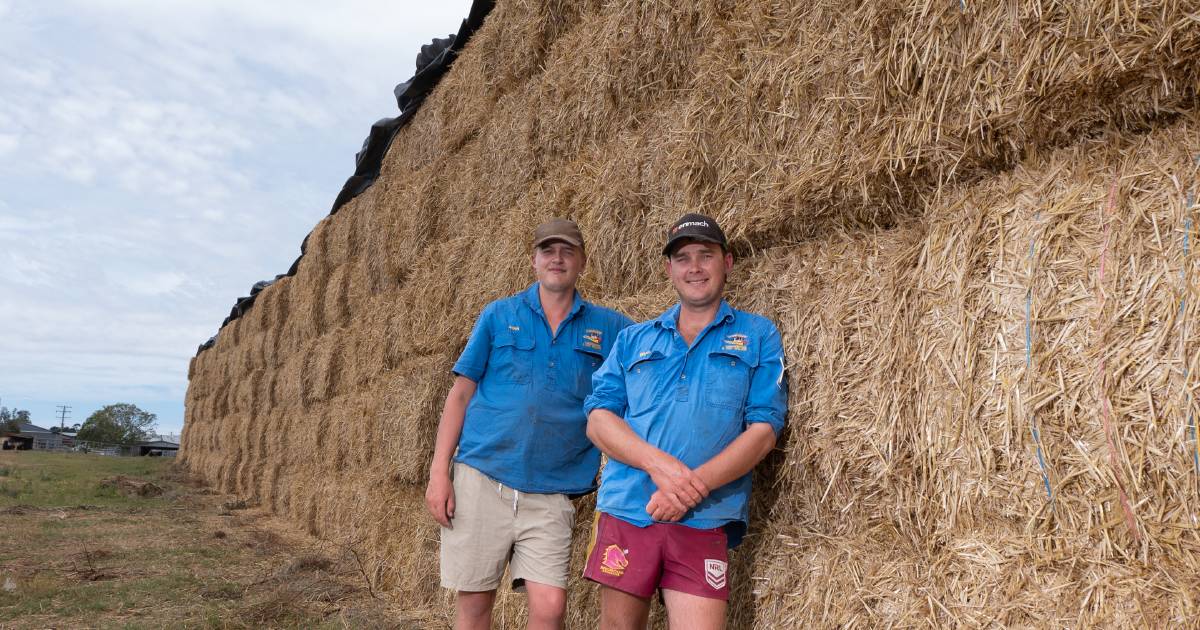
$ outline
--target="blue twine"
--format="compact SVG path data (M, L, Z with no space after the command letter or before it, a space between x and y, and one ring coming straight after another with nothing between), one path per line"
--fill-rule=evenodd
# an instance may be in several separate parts
M1181 270L1181 282L1183 286L1183 294L1181 298L1179 315L1181 319L1184 315L1188 291L1187 273L1189 266L1189 256L1190 234L1192 227L1192 219L1189 213L1185 220L1185 233L1183 243L1183 264ZM1189 403L1187 420L1193 442L1193 462L1196 473L1200 476L1200 442L1197 438L1197 430L1194 417L1194 413ZM1185 350L1183 364L1184 386L1186 391L1189 369ZM1193 194L1190 190L1187 194L1185 212L1190 213L1194 199ZM1200 155L1196 161L1200 164Z
M1032 277L1036 238L1033 238L1030 244L1028 256L1031 276L1027 290L1025 305L1025 340L1026 372L1030 372L1032 368L1032 331L1031 318L1033 281ZM1030 412L1030 432L1035 445L1037 459L1048 501L1053 502L1054 498L1047 472L1046 464L1041 445L1040 434L1037 428L1035 412ZM1040 212L1035 215L1035 224L1040 218Z
M1185 233L1183 243L1183 254L1184 262L1181 268L1181 280L1184 289L1181 297L1180 310L1179 314L1182 318L1185 309L1187 297L1187 275L1186 277L1191 225L1191 218L1189 215L1185 222ZM1188 194L1188 208L1191 208L1191 193ZM1186 377L1187 366L1185 362L1184 368Z

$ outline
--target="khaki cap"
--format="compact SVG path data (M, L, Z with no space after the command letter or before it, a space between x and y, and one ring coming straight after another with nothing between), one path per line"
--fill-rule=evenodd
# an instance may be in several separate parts
M553 240L560 240L580 248L584 247L583 237L576 223L567 219L555 218L541 224L535 229L533 246L535 249L547 242Z

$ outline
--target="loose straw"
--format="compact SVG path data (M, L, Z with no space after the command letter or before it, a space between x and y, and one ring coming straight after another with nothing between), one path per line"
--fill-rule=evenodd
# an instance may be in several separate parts
M1026 383L1027 391L1025 399L1029 400L1033 397L1032 384L1032 317L1031 319L1036 243L1036 232L1031 238L1028 256L1028 269L1029 279L1027 289L1025 305L1025 347L1026 369ZM1029 427L1036 451L1036 455L1048 501L1053 502L1054 499L1041 444L1040 434L1036 419L1036 409L1030 409L1029 414ZM1039 223L1040 212L1035 215L1035 225Z
M1109 453L1109 461L1118 489L1119 499L1126 523L1135 541L1141 541L1132 508L1121 479L1113 427L1110 401L1104 390L1106 355L1102 352L1097 371L1096 388L1101 404L1101 416ZM1098 333L1106 299L1104 288L1104 279L1107 255L1112 231L1112 215L1115 208L1120 175L1116 174L1111 185L1105 210L1101 220L1105 223L1104 238L1101 252L1097 282L1098 288L1097 327Z

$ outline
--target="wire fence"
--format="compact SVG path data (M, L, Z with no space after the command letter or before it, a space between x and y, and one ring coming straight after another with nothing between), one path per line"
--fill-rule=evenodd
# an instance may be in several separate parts
M161 456L172 457L177 454L179 439L176 435L155 435L145 442L133 444L125 444L96 441L80 440L68 435L51 433L28 436L10 437L3 445L4 450L27 450L82 453L100 456ZM153 444L160 441L167 444Z

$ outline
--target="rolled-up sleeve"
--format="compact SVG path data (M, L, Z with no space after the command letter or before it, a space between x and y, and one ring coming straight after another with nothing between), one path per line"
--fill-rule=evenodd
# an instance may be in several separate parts
M492 342L491 325L494 309L494 303L484 308L477 321L467 343L454 366L452 372L478 383L486 370Z
M785 372L783 348L780 334L774 325L770 325L769 330L765 330L759 357L759 362L753 373L747 400L744 418L747 425L753 423L765 423L770 424L777 436L783 427L786 419L788 393Z
M592 377L592 392L584 401L584 413L588 414L595 409L605 409L619 416L625 416L627 405L627 397L622 357L626 354L625 349L627 345L627 328L618 333L613 349Z

